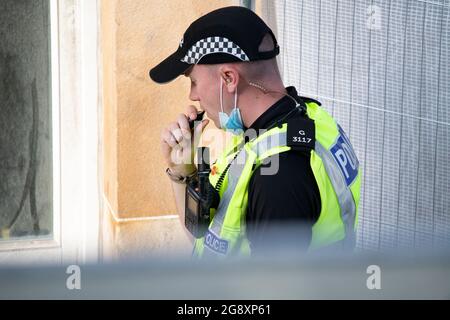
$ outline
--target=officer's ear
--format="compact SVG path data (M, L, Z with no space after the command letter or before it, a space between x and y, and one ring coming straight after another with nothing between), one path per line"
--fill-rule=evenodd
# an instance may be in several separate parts
M220 75L225 85L225 87L228 93L233 93L236 91L239 81L239 74L237 70L237 69L232 66L229 66L225 65L220 68Z

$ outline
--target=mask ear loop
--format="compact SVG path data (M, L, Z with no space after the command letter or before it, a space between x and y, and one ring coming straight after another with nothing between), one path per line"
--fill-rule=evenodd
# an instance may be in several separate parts
M224 112L223 107L223 80L221 76L220 79L220 86L219 90L220 96L220 102L221 110L222 114Z
M235 94L234 109L237 109L237 87L236 85Z

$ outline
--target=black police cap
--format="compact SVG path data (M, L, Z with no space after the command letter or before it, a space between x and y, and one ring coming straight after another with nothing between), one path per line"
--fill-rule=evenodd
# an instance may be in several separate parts
M185 32L176 51L156 66L150 70L150 78L157 83L167 83L184 73L194 64L215 64L235 62L245 62L270 59L279 54L279 47L272 31L262 19L252 11L244 7L232 6L215 10L201 17L192 23ZM271 34L274 44L274 50L259 52L259 47L263 39L267 34Z

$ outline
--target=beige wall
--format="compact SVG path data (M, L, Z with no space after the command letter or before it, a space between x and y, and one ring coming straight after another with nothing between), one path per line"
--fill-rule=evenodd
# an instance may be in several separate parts
M161 156L159 143L160 133L164 126L174 119L191 102L187 99L189 82L182 78L163 86L154 84L148 76L149 69L175 50L185 30L193 20L216 8L236 4L238 1L186 1L181 0L159 1L137 0L101 0L101 48L104 115L104 182L103 243L105 257L114 256L125 256L129 253L143 249L147 252L155 252L161 249L191 251L177 218L173 216L176 212L170 184L165 174L165 165Z

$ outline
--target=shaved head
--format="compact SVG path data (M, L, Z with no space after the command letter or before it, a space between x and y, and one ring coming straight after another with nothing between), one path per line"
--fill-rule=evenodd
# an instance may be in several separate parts
M202 67L207 69L212 79L216 78L220 73L221 68L226 67L237 71L244 82L255 82L265 87L280 90L284 90L284 89L276 58L271 59L246 62L241 62L221 64L201 65ZM259 47L259 52L274 51L274 42L272 37L270 34L266 34L263 38ZM186 75L189 75L189 69L188 71Z

